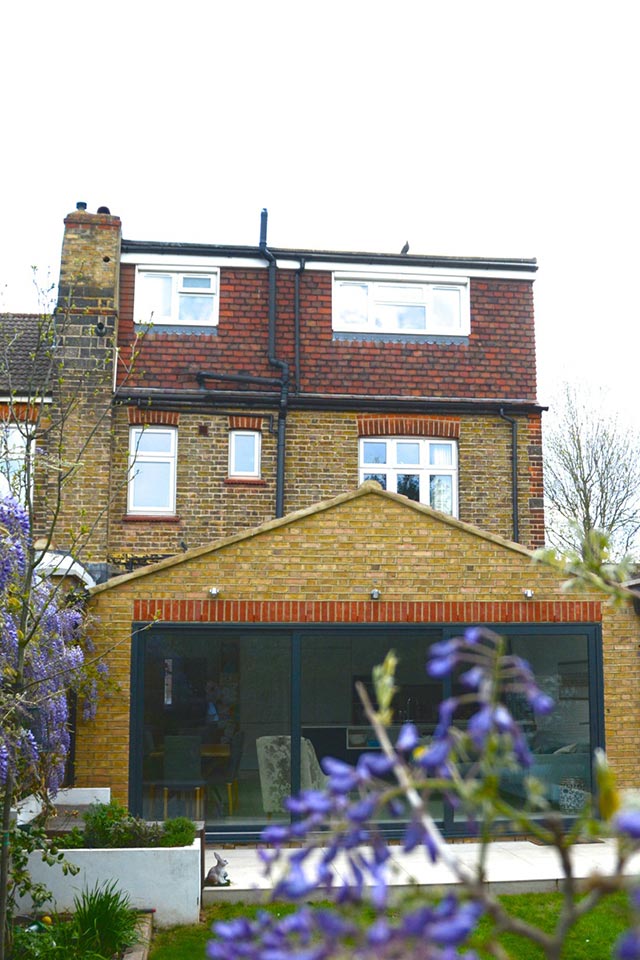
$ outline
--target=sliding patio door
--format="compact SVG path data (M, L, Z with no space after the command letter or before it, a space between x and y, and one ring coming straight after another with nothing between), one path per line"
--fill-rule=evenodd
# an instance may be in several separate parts
M269 816L276 819L286 817L280 801L274 797L273 772L270 781L260 767L266 769L265 748L290 737L291 661L289 632L273 630L213 629L186 626L150 630L138 643L137 700L134 727L140 747L140 762L134 776L139 782L137 806L148 820L187 815L214 825L237 823L263 823ZM291 793L290 766L280 759L277 770L282 797Z

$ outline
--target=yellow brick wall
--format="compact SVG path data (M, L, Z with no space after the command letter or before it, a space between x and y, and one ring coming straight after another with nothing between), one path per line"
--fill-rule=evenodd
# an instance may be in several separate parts
M126 517L126 482L129 424L126 408L118 408L114 414L113 457L108 555L121 570L127 569L127 560L132 558L134 567L150 558L174 554L253 527L274 517L275 509L276 438L269 429L269 411L251 412L262 417L262 486L228 483L228 416L180 413L178 432L178 445L176 521L140 520ZM285 471L285 514L358 488L358 414L296 411L288 416ZM511 426L498 416L466 416L461 418L459 448L459 518L509 540L513 535L511 452ZM518 430L520 542L529 547L541 544L531 504L529 419L521 416Z

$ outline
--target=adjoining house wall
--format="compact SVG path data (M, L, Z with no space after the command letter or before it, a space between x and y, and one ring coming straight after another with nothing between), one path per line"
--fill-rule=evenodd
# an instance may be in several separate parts
M79 726L76 759L78 783L110 783L115 795L126 801L128 785L130 651L132 622L163 623L360 623L600 623L603 607L599 594L567 598L555 573L532 562L528 552L401 498L376 491L376 485L366 484L358 491L279 521L271 521L252 533L233 537L210 548L190 551L178 562L171 560L118 579L93 592L92 609L98 620L98 649L111 649L108 660L118 689L102 701L96 722ZM636 675L615 677L629 716L622 738L617 713L607 715L607 740L625 785L637 783L636 760L640 746L640 695ZM629 623L615 626L615 613L606 620L604 636L605 662L617 656L616 643L622 646L628 663L636 653L637 640L626 633ZM382 591L380 601L369 599L374 584ZM219 599L212 600L208 592L213 585L221 591ZM533 600L524 599L523 589L534 590Z

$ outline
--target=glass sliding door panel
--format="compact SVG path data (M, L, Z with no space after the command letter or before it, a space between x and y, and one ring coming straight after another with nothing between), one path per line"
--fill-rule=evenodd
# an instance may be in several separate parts
M555 710L548 716L536 717L523 694L514 692L505 695L505 703L523 731L533 759L531 768L518 767L501 771L499 785L503 798L515 807L521 807L526 799L525 777L532 776L541 782L543 795L549 807L569 816L579 812L592 791L592 765L593 751L598 744L592 741L594 703L590 700L591 674L596 668L589 660L589 637L587 633L542 632L516 633L517 628L505 628L502 632L509 638L509 652L529 662L539 687L555 701ZM454 684L454 695L462 691ZM455 818L462 819L464 814L461 810ZM471 765L468 773L474 774Z
M258 758L258 742L261 737L290 734L290 638L288 632L235 629L177 627L153 630L145 644L143 687L142 815L150 820L186 814L214 825L236 821L254 823L267 821ZM284 817L284 809L274 813Z
M312 766L317 769L325 756L334 757L354 765L365 751L379 752L380 746L357 691L357 683L362 683L375 705L372 680L372 667L382 662L390 649L395 650L399 660L396 676L398 691L394 699L394 715L390 735L394 741L403 723L408 720L415 722L426 746L430 740L438 720L438 706L442 698L442 684L427 677L425 666L428 647L442 636L440 631L421 628L399 629L369 627L364 628L334 629L306 631L302 637L301 707L302 739L302 787L318 785L305 783L305 752L310 753ZM443 804L439 797L432 802L432 813L442 819Z

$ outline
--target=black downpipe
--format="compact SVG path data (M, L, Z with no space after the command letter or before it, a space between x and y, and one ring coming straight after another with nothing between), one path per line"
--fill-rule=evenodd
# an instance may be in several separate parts
M285 456L286 440L286 424L290 383L289 363L276 357L276 315L277 311L276 292L276 274L277 266L276 259L267 246L267 210L263 209L261 215L260 240L259 246L260 252L268 264L268 360L271 365L276 367L281 371L280 386L280 397L278 414L276 460L276 492L275 515L277 519L284 515Z
M513 540L519 543L519 522L518 499L518 490L517 486L518 478L518 456L517 451L518 433L517 420L506 415L503 408L500 408L499 414L502 419L511 424L512 441L512 451L511 455L512 463L512 501L513 523Z

